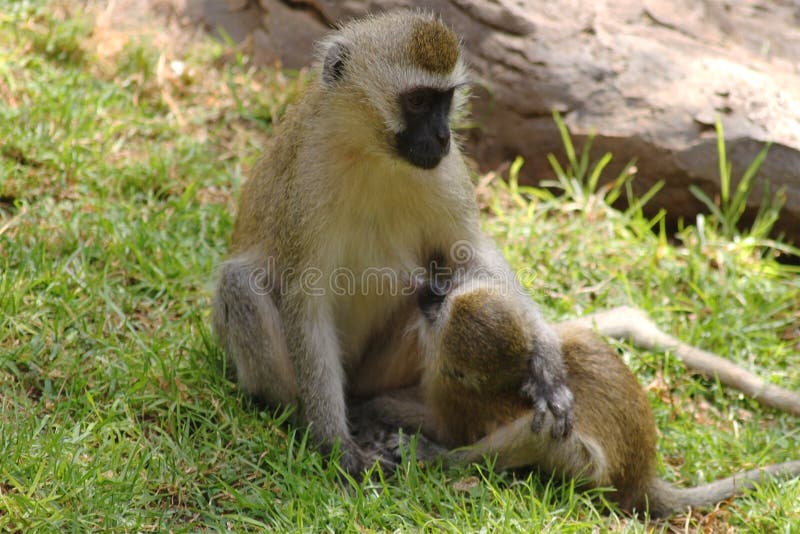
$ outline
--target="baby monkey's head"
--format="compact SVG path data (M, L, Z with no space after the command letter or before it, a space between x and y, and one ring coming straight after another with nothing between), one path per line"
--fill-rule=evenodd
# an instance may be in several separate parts
M533 348L533 343L521 311L514 305L515 301L499 287L482 282L438 283L433 282L421 286L418 292L418 304L422 313L430 342L426 350L426 365L433 375L433 379L482 392L518 391L521 386Z

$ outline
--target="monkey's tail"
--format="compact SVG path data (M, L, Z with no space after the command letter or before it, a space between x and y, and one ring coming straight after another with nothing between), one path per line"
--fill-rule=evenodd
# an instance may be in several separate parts
M664 516L684 509L688 507L700 507L714 505L731 497L736 496L762 482L775 479L791 478L800 475L800 461L790 461L747 471L703 485L689 488L680 488L662 480L655 479L651 484L647 494L651 516L655 517Z

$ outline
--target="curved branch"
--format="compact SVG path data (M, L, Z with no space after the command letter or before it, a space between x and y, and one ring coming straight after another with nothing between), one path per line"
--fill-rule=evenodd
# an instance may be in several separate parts
M693 347L661 331L642 310L628 306L622 306L564 322L567 324L595 329L602 335L618 339L629 339L634 345L649 350L672 350L683 361L687 368L697 371L708 377L717 378L721 383L747 394L765 406L782 410L800 416L800 394L766 382L754 374L718 355Z

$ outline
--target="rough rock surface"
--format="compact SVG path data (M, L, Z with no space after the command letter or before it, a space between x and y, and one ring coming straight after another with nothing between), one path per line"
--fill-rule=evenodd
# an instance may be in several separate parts
M327 31L328 26L371 11L410 5L436 10L462 37L478 82L473 110L478 128L472 133L469 149L484 168L494 168L520 154L526 158L526 177L546 178L553 174L545 158L548 153L562 154L560 140L550 110L559 109L579 145L586 134L595 131L594 154L612 151L615 160L606 175L610 178L631 158L637 158L636 188L640 193L661 178L667 184L651 203L651 208L666 207L671 216L690 218L701 207L687 188L694 183L710 193L717 189L718 173L714 120L721 115L736 179L767 140L774 143L759 176L787 190L787 200L778 228L800 243L800 2L793 0L618 0L610 3L587 0L432 0L417 2L398 0L189 0L186 5L191 15L211 28L222 27L236 39L251 34L258 59L269 62L279 59L290 68L308 64L313 54L312 41ZM757 190L752 201L762 199Z

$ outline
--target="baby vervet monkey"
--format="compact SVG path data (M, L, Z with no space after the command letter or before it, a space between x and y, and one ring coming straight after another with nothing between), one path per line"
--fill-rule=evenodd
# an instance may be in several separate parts
M295 406L315 442L326 451L339 444L343 469L353 474L362 471L379 457L353 441L346 406L348 397L366 397L417 383L421 372L419 340L405 334L414 316L414 297L397 290L392 280L423 266L437 251L464 273L486 271L518 288L516 276L493 243L481 231L473 189L461 152L451 133L451 123L466 99L467 72L458 37L434 15L415 11L400 11L371 16L348 23L320 43L315 75L302 98L277 125L274 136L242 189L229 256L220 268L213 304L212 326L243 390L269 403ZM528 367L520 384L534 413L530 424L538 430L551 413L549 431L561 438L570 432L572 397L567 385L558 339L530 298L518 290L510 297L535 334Z
M570 325L556 326L567 371L567 383L574 396L574 431L565 439L553 439L550 432L530 432L531 405L519 393L535 345L536 331L528 322L525 311L500 288L491 283L476 281L460 283L443 291L443 285L421 289L419 296L422 336L429 343L424 351L425 367L421 386L423 405L413 409L405 408L405 425L411 424L410 413L421 419L417 422L428 436L450 448L473 445L448 454L449 461L474 462L488 454L497 455L496 469L534 466L549 472L582 479L595 487L611 487L610 499L626 510L663 516L687 507L712 505L738 494L768 477L800 475L800 460L772 465L692 488L678 488L656 477L656 426L646 394L615 350L591 331Z

